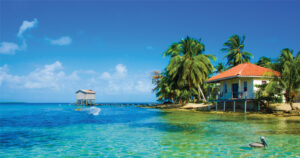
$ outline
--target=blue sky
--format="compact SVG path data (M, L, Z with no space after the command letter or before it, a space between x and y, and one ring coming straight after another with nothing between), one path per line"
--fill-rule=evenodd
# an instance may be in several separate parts
M279 55L282 48L290 48L300 52L300 2L294 1L218 1L152 1L148 0L140 1L79 1L66 0L62 1L40 1L0 0L0 101L53 102L73 102L75 98L74 92L79 89L94 89L97 93L97 102L142 102L155 101L155 95L152 91L151 74L152 70L163 70L168 63L168 58L163 58L162 54L171 43L178 41L188 35L195 38L201 38L206 47L205 53L217 55L218 62L226 62L223 58L224 54L220 50L227 39L233 34L246 35L245 50L252 53L254 57L251 62L257 61L259 57L264 56L275 58Z

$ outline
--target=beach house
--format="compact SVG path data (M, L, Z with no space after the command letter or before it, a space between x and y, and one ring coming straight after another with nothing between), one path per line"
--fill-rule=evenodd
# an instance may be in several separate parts
M76 102L77 106L78 104L83 105L95 105L95 96L96 92L92 90L80 90L76 91Z
M235 112L235 104L237 103L241 104L241 101L244 106L244 110L246 113L247 105L247 101L251 105L247 107L253 109L255 105L259 107L255 101L255 94L258 89L256 85L267 83L272 78L264 75L269 72L277 76L280 76L280 73L276 71L249 63L245 63L235 66L230 69L212 77L207 80L207 83L220 83L220 92L216 99L217 103L223 103L222 105L225 111L226 103L232 104ZM218 106L215 107L218 108Z

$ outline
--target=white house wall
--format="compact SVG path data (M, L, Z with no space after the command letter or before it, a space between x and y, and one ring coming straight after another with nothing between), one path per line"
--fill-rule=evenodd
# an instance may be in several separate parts
M247 81L247 98L250 99L254 99L255 97L255 93L260 89L255 86L260 85L264 82L262 81L266 81L266 83L269 83L269 79L263 78L245 78L241 77L240 79L239 92L243 92L244 93L242 98L244 98L246 94L244 91L244 82ZM237 84L239 83L239 79L237 78L233 79L232 79L220 81L220 92L223 93L223 97L220 98L224 99L231 99L232 97L232 84ZM224 86L225 82L227 85L227 93L225 94Z
M255 97L255 92L259 89L254 85L258 85L262 84L262 81L267 81L266 79L262 79L246 78L241 77L240 80L240 85L239 83L239 79L238 78L226 80L220 81L220 86L221 84L220 90L221 94L223 91L223 97L220 98L225 99L231 99L232 97L232 84L238 84L239 84L239 89L238 92L242 92L243 94L242 98L245 98L246 94L248 99L254 99ZM247 95L244 91L244 84L245 80L247 83ZM224 87L225 82L227 85L227 92L225 95L224 90L225 92Z
M81 99L85 99L85 97L83 93L82 92L78 92L76 95L76 98L77 100Z
M80 92L79 91L76 95L76 99L78 100L83 99L95 99L95 94L87 94Z
M255 92L259 90L258 89L256 86L257 85L261 85L263 81L266 81L266 83L269 83L269 80L265 79L255 79L253 80L254 86L254 90Z

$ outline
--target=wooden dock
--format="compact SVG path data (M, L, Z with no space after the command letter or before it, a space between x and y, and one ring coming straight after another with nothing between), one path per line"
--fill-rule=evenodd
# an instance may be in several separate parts
M156 103L97 103L90 106L119 106L123 107L130 106L141 106L139 107L148 106L154 106L158 104Z

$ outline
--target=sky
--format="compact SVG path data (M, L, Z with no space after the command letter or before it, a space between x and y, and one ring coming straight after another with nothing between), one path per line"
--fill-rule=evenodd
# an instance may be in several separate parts
M156 97L152 90L151 74L155 70L163 71L170 59L162 57L163 52L174 42L178 42L187 36L202 40L206 48L205 53L214 55L219 59L215 64L219 62L227 63L224 57L225 53L220 51L225 41L234 34L246 35L245 50L253 54L252 63L257 61L260 57L265 56L275 59L283 48L290 48L296 52L300 51L300 1L266 0L261 1L251 0L233 1L221 0L203 1L179 0L173 1L161 0L120 1L114 0L110 1L82 0L28 0L0 0L0 102L75 102L75 92L79 89L91 89L96 91L96 102L156 102Z

